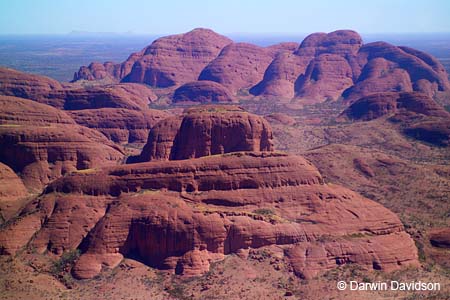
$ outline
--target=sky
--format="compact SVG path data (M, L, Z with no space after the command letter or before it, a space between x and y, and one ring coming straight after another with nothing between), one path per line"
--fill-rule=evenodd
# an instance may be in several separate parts
M281 33L288 34L319 32L328 32L339 29L352 29L362 33L403 33L450 32L450 0L338 0L332 1L312 0L308 1L296 0L250 0L202 1L198 0L182 1L161 0L157 1L145 0L0 0L0 34L66 34L73 31L148 34L164 34L185 32L198 27L210 28L222 34L236 34L240 33L263 34Z

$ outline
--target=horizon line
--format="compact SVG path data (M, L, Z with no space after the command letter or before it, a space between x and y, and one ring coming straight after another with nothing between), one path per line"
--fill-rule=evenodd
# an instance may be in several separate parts
M66 36L70 37L81 36L118 36L160 36L180 34L186 33L190 31L179 32L169 33L158 33L114 32L101 32L79 31L74 30L70 32L64 33L0 33L0 36ZM217 32L218 34L225 35L238 35L271 36L278 36L282 35L286 36L305 35L322 32L329 33L335 31L336 30L331 31L294 32L231 32L225 33ZM388 35L406 35L439 34L450 34L450 31L440 31L406 32L360 32L356 30L352 29L335 29L338 30L352 30L362 35L375 35L379 34Z

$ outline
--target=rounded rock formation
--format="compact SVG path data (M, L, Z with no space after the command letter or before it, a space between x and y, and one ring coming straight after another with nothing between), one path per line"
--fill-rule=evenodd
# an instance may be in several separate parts
M131 71L122 80L122 82L136 82L145 83L151 86L158 87L167 87L177 85L196 80L204 67L218 55L222 48L231 42L231 40L212 31L213 30L199 28L184 34L175 35L159 38L142 51L142 56L134 62Z
M174 160L194 158L211 155L242 151L273 151L272 132L269 123L261 117L248 113L236 106L205 105L186 110L182 117L172 117L157 124L150 132L148 141L137 161L145 161L167 159Z
M213 81L208 81L196 81L187 83L176 89L172 98L173 103L186 103L184 102L193 103L199 103L226 102L236 102L235 97L222 85Z
M232 43L224 48L216 59L203 69L198 79L201 80L208 80L217 82L228 88L233 94L237 94L241 90L250 88L262 80L265 71L271 62L273 57L267 49L254 45L246 43Z
M408 93L400 93L389 92L385 93L376 93L360 99L356 101L345 110L340 116L352 120L356 120L367 121L387 115L393 115L397 113L409 112L431 116L448 118L450 115L445 109L435 102L435 101L425 94L416 92Z

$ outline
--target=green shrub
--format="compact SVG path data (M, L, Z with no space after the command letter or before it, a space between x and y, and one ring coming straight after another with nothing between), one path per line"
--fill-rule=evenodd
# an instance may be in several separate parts
M257 209L253 211L253 213L266 216L274 215L274 213L271 209L263 208L259 208L261 209Z
M51 269L51 273L55 275L58 275L66 272L72 268L75 262L79 257L80 256L80 252L78 249L74 249L64 252L62 255L58 260L54 261Z

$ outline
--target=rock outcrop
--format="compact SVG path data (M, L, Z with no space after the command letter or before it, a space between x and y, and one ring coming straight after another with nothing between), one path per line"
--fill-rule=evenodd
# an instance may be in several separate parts
M399 131L408 137L439 147L448 147L450 144L450 113L432 99L427 94L416 92L404 92L400 93L390 92L385 93L375 93L357 100L346 109L337 119L341 121L368 121L384 117Z
M11 218L17 211L20 207L20 203L17 201L27 196L28 195L27 190L24 185L22 181L14 172L11 168L4 164L0 162L0 224L1 224Z
M194 276L208 272L211 262L223 259L225 255L251 248L258 248L275 245L283 249L284 259L300 277L311 278L323 272L344 264L355 263L367 268L381 270L393 270L402 266L417 265L417 250L397 216L380 205L340 186L325 183L319 171L304 158L273 151L271 129L263 118L246 113L237 107L206 105L187 110L184 115L163 120L152 129L147 146L148 162L106 167L71 173L50 183L42 196L29 204L15 221L7 224L0 229L0 250L2 254L14 254L29 242L32 236L31 246L41 253L48 251L60 255L66 251L78 248L83 253L72 270L74 277L83 279L95 277L105 268L117 266L124 257L133 258L153 267L169 270L176 274Z
M11 97L0 96L0 161L13 169L16 173L20 173L25 185L29 188L38 190L54 179L72 171L92 168L103 165L114 164L123 157L122 152L102 135L96 131L78 125L64 112L50 106L28 100Z
M215 59L204 68L198 78L200 80L208 80L217 82L225 86L234 94L243 89L249 89L259 82L263 77L264 72L272 61L271 53L264 48L246 43L232 43L224 48L216 59Z
M362 39L356 32L348 30L340 30L328 34L322 33L315 33L307 36L296 51L280 53L272 62L264 75L264 79L256 86L251 91L252 94L266 97L280 97L290 99L294 97L313 99L313 101L338 98L342 92L353 84L353 79L358 76L359 71L359 67L356 62L356 56L358 51L362 44Z
M442 91L448 91L450 87L448 75L440 62L429 54L407 47L399 47L383 42L364 44L360 35L352 30L339 30L328 33L314 33L306 37L299 46L295 43L282 43L263 48L246 43L236 43L207 29L196 29L188 33L160 38L141 51L133 54L123 63L115 65L109 62L102 64L94 63L87 67L81 67L73 80L92 80L101 79L122 80L122 82L139 82L162 88L178 87L184 83L200 80L208 80L217 82L228 88L232 94L242 97L252 97L248 94L262 98L296 99L301 102L310 103L341 99L351 102L373 93L386 92L422 92L431 97Z
M75 124L72 118L65 112L57 109L53 107L29 100L16 97L4 96L0 95L0 126L7 127L11 127L25 125L36 125L59 124Z
M6 68L0 68L0 95L13 96L32 100L61 109L71 110L103 108L107 107L114 108L124 108L138 110L148 108L149 104L158 98L151 89L141 84L119 84L90 87L85 88L75 85L68 85L62 86L59 82L43 76L33 75Z
M443 228L439 229L435 229L429 233L429 238L430 242L434 247L445 248L450 248L450 228Z
M154 87L167 87L181 84L196 80L202 69L219 54L222 48L232 41L208 29L198 28L184 34L173 35L157 39L152 44L141 51L133 54L123 63L118 65L102 64L92 64L88 67L81 67L79 71L74 75L74 80L84 79L88 80L109 77L120 79L124 82L132 82L145 83Z
M0 94L11 95L18 95L37 102L37 105L21 99L6 101L6 97L2 96L0 115L0 119L6 120L10 123L13 121L19 124L25 123L29 124L34 122L38 125L53 123L75 124L74 120L79 124L99 131L112 141L118 143L145 143L150 129L160 120L168 116L168 114L157 110L149 109L149 104L158 98L151 89L141 84L127 83L88 87L81 87L77 85L67 84L63 86L45 77L25 74L11 69L0 68L0 79L1 85ZM55 109L49 106L38 105L40 103L45 103L65 111Z
M212 81L208 81L196 81L187 83L176 89L172 99L173 103L201 103L230 102L236 102L235 97L231 94L227 88L220 84Z
M145 86L140 84L113 84L115 85L110 85L88 88L68 88L64 90L64 109L69 110L91 109L106 108L123 108L135 110L140 110L147 109L149 104L157 99L157 97L152 90Z
M64 104L64 97L58 91L63 89L62 85L57 81L47 77L20 72L9 68L0 67L0 95L13 96L29 99L32 99L38 102L61 108Z
M341 115L342 117L353 120L369 121L386 115L391 116L396 114L409 113L420 114L433 117L449 118L450 114L426 94L415 92L405 93L386 92L388 93L376 93L360 99L351 104Z
M408 136L415 139L435 146L442 147L450 147L450 123L449 116L446 118L441 118L437 119L427 120L420 122L415 123L408 126L403 130L403 133Z
M294 86L298 77L305 72L311 58L310 56L299 56L292 52L283 52L278 54L265 71L263 80L249 90L252 95L270 98L278 97L286 99L292 99L295 95Z
M53 192L68 193L63 199L70 197L70 193L83 194L79 199L93 195L101 197L118 197L90 231L80 246L84 252L73 271L76 278L90 278L100 273L102 265L113 267L124 257L132 257L154 267L173 270L176 274L191 275L201 274L209 269L209 263L241 249L278 245L285 249L287 261L292 264L297 275L302 277L311 278L319 273L343 264L354 263L370 268L391 270L403 265L417 264L417 253L412 240L403 230L403 226L396 216L380 205L339 186L325 184L317 169L301 157L277 153L238 152L189 160L144 163L108 168L85 174L73 174L58 180L46 189L47 197L52 197ZM55 214L61 222L58 235L62 235L75 225L65 220L74 219L69 208L63 208ZM57 226L45 225L46 238L50 229ZM44 251L47 237L38 248ZM61 245L61 242L54 241L47 246ZM57 253L63 251L61 246L52 250ZM74 243L81 243L80 238L76 238ZM313 248L315 255L308 255Z
M183 117L175 117L159 122L150 132L147 143L137 161L164 160L178 160L239 151L273 151L272 132L267 121L260 117L246 112L236 106L207 105L186 110Z
M360 50L358 54L358 63L362 68L361 74L353 86L343 93L347 101L353 101L371 93L382 92L407 92L416 91L424 93L432 97L439 91L448 90L450 86L447 75L443 66L434 58L427 54L420 51L405 47L397 47L384 42L376 42L364 45Z
M76 123L96 130L100 132L113 142L121 144L134 143L146 143L150 129L161 120L167 118L168 114L162 111L152 109L136 110L117 108L102 108L98 109L89 109L68 111L68 114L74 119Z
M301 98L326 99L336 100L342 93L345 90L353 84L352 78L353 74L352 69L346 58L335 54L322 54L314 59L309 65L304 75L302 75L298 78L296 88L296 96Z

